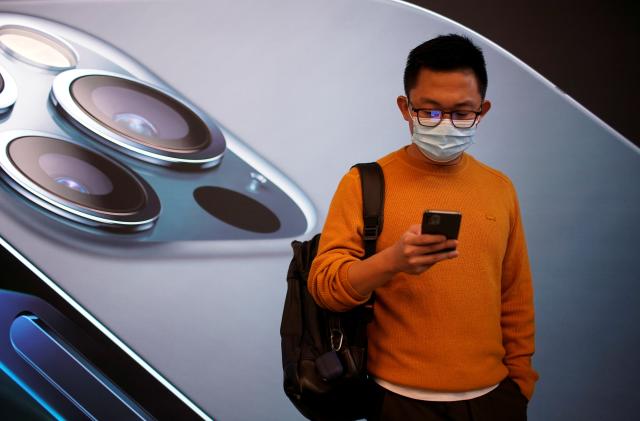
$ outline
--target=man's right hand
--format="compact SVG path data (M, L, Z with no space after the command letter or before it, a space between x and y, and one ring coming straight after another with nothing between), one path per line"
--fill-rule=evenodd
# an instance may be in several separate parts
M457 248L457 240L448 240L444 235L421 234L421 226L416 224L411 226L390 249L388 256L390 260L390 265L394 272L403 272L416 275L422 273L438 262L444 260L456 258L458 254L457 250L449 251L443 250Z
M421 234L421 225L412 225L395 244L364 260L355 262L350 266L348 274L349 281L353 288L361 295L366 296L379 287L385 284L395 275L400 272L412 274L419 274L425 271L440 261L457 257L458 251L438 252L445 249L457 247L457 240L448 240L442 235Z

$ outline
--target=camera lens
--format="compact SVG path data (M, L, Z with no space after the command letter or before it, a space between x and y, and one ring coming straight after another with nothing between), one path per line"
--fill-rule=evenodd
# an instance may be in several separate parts
M58 141L43 137L21 137L10 143L8 149L8 155L19 171L39 186L61 198L89 209L114 213L131 213L141 208L146 200L145 191L132 173L113 161L92 151L68 142ZM119 189L113 189L115 184Z
M52 70L62 70L75 67L77 63L77 56L70 45L61 39L50 34L31 28L15 25L7 25L0 28L0 47L10 55L24 62L35 66Z
M206 168L218 164L227 145L221 130L208 118L172 94L148 83L125 76L98 70L75 69L61 73L54 80L50 97L53 104L62 115L93 138L132 156L155 164L196 168Z
M39 156L38 161L39 166L49 177L57 183L82 193L94 195L107 195L113 191L113 185L109 177L95 166L86 161L67 154L55 153L45 153Z
M159 198L147 183L124 166L109 158L72 142L42 135L27 135L6 139L0 139L3 153L0 157L2 168L21 192L26 189L28 198L35 197L40 204L54 205L56 212L82 222L115 228L139 228L157 217L160 210Z
M129 80L109 76L95 75L80 77L71 84L71 93L76 102L93 118L103 125L124 135L129 138L146 146L165 151L180 153L191 153L207 147L211 141L208 129L203 121L187 107L165 94L148 86Z

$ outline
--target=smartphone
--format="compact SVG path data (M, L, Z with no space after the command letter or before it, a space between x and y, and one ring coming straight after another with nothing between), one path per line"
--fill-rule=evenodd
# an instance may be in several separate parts
M423 213L422 224L422 234L437 234L446 236L447 239L457 239L459 233L462 216L461 212L454 211L432 210L427 210ZM454 248L439 250L438 253L456 250Z

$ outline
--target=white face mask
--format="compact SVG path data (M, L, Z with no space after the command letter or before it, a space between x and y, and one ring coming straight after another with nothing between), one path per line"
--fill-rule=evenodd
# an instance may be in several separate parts
M413 115L413 127L412 142L416 144L421 151L425 155L430 159L437 162L448 162L454 160L459 156L470 146L474 143L474 137L477 124L477 120L472 127L463 129L456 128L449 119L443 119L436 127L427 127L419 124L417 118Z

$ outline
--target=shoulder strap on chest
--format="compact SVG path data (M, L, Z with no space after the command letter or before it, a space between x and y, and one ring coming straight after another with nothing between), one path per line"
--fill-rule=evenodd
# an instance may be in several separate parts
M376 161L369 163L360 163L353 165L359 169L361 179L363 206L363 216L364 226L363 235L365 254L364 259L375 254L377 238L382 230L383 222L384 192L384 178L382 170L380 166Z

